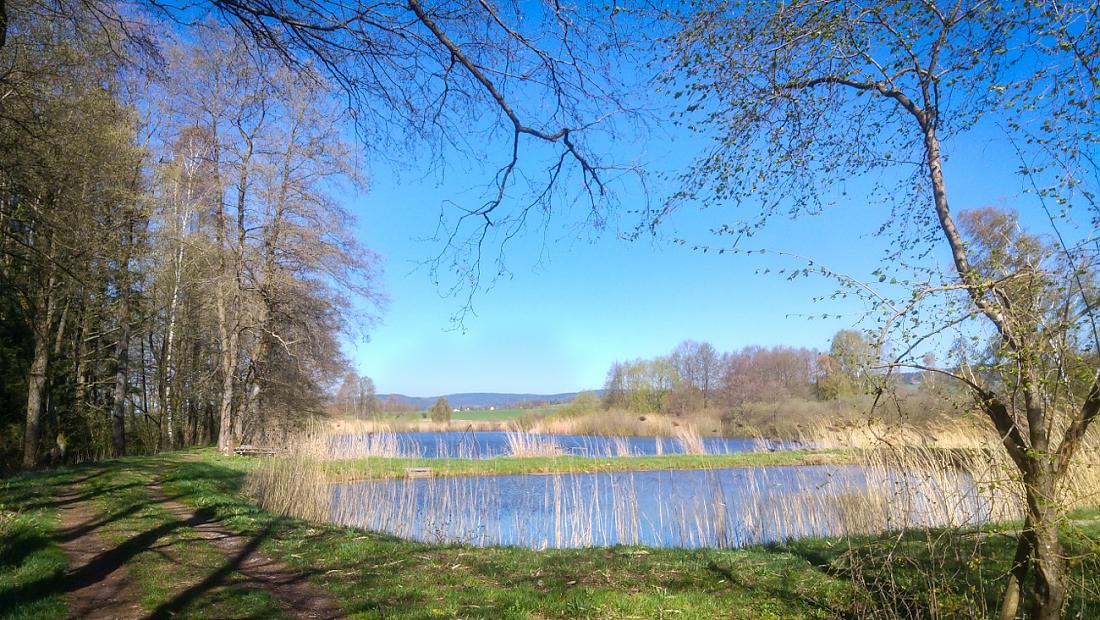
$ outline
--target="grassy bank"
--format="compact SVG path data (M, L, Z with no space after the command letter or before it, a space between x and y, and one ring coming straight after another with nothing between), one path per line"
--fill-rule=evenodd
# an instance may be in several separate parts
M73 470L66 469L33 475L20 476L0 482L0 602L0 618L43 618L64 617L66 609L62 591L55 586L62 577L67 566L67 559L58 544L58 507L55 498L59 490L76 479Z
M165 493L255 541L261 551L294 567L337 595L349 616L365 618L684 618L988 617L1001 588L1014 543L1011 526L954 531L936 530L842 540L817 540L737 550L676 550L629 547L548 551L412 543L387 536L278 516L260 509L240 493L244 476L257 461L203 453L116 461L60 472L23 476L0 483L0 536L0 598L3 617L44 618L63 616L64 584L56 577L64 570L53 498L66 483L91 475L81 486L104 519L112 522L110 541L127 550L125 565L142 592L144 608L170 610L173 617L269 617L275 611L269 598L237 588L222 563L206 553L184 525L149 503L145 486L161 479ZM1100 568L1097 564L1098 511L1078 511L1064 529L1074 583L1069 617L1095 617L1100 610ZM173 569L167 544L183 556L203 559Z
M676 469L702 469L796 465L842 464L855 462L853 452L840 450L815 451L803 450L769 452L754 452L720 455L678 455L615 457L558 456L552 457L501 457L482 459L373 458L329 461L324 464L327 475L334 481L352 480L370 478L403 478L408 468L430 468L434 476L545 474L565 472L585 473L615 471L642 471Z

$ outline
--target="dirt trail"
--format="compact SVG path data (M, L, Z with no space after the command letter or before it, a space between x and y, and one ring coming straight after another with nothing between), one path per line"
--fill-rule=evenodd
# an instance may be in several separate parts
M60 546L70 559L70 567L64 578L71 618L97 620L142 618L146 615L138 602L138 596L130 582L126 567L117 555L117 548L103 539L99 532L99 516L76 487L71 487L56 499L60 500L61 539Z
M145 611L140 604L140 597L128 573L128 561L136 554L156 546L160 552L172 558L176 551L161 544L161 538L169 532L181 528L191 528L199 537L224 554L225 564L210 567L202 585L211 587L226 580L234 572L248 581L241 586L265 591L279 601L291 616L302 619L332 620L345 617L332 593L308 581L307 576L258 552L258 547L268 532L250 538L235 534L220 524L178 502L168 499L158 484L146 487L151 499L183 523L168 525L135 537L123 545L112 545L100 533L107 520L93 507L79 480L57 497L61 519L60 546L70 559L70 567L63 579L71 618L98 620L129 620L150 617L170 617L179 608ZM187 604L186 593L175 602Z
M155 485L149 489L152 496L162 507L179 519L190 523L192 528L203 539L226 555L232 569L248 578L254 586L266 591L282 603L288 613L297 618L332 620L344 617L340 606L332 593L308 581L307 576L296 571L284 563L273 560L258 552L257 548L264 535L254 538L245 537L232 532L216 521L202 519L188 506L168 499L160 487Z

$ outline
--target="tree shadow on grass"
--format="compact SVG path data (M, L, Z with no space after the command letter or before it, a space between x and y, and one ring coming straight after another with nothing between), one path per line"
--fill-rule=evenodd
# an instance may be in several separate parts
M100 553L84 566L74 570L58 571L51 575L11 589L3 593L8 600L17 601L27 604L54 595L64 595L99 582L107 575L121 568L138 554L153 548L158 541L177 530L208 522L212 516L212 510L201 510L188 520L166 523L136 535L116 546Z
M205 593L227 583L230 576L238 571L249 557L257 551L259 547L271 534L271 525L250 538L243 548L215 571L207 576L200 582L184 590L171 599L160 605L146 618L152 619L167 619L172 617L189 606ZM196 518L200 517L197 512Z
M53 538L59 542L68 542L77 539L101 528L109 524L133 515L139 512L149 505L148 503L135 503L122 510L100 518L87 521L76 526L60 530Z
M26 559L37 552L48 547L51 541L50 537L41 534L32 530L21 530L7 536L0 546L1 551L0 556L0 568L17 567Z
M754 591L766 593L775 600L797 600L807 607L827 613L831 617L841 618L856 617L855 611L847 609L843 610L837 609L813 596L805 593L803 586L799 581L794 570L785 574L779 585L773 586L756 583L744 587L751 587ZM707 565L707 570L724 580L734 585L743 582L732 568L721 565L714 561L709 561Z

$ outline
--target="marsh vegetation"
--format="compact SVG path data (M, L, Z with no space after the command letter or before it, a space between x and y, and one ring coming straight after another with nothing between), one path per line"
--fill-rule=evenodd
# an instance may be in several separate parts
M247 489L262 506L280 513L353 526L428 542L485 545L522 545L536 548L635 545L682 547L719 547L752 545L812 537L850 538L865 535L939 528L969 528L1016 522L1024 513L1022 490L1009 462L998 462L995 439L974 427L944 428L933 437L895 426L870 425L842 430L823 427L795 442L711 441L687 434L673 438L547 436L529 433L404 434L380 431L350 436L318 432L298 450L259 463L250 474ZM1090 450L1061 500L1072 509L1094 505L1100 492L1100 453ZM413 467L429 469L429 477L407 477L404 472ZM784 448L790 448L790 462L783 463Z

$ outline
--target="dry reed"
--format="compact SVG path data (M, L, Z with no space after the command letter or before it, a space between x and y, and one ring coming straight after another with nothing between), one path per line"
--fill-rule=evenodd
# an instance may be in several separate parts
M707 453L703 440L695 426L681 426L676 429L675 440L680 446L684 454L689 454L698 455Z
M671 437L676 435L678 429L683 426L691 426L705 430L707 435L721 435L723 425L720 417L715 411L699 412L678 417L662 414L642 414L618 409L604 410L600 410L566 416L550 416L536 421L529 430L536 433L549 434L585 435L614 437L619 436L658 436Z
M1022 514L1021 483L994 437L972 427L947 428L933 435L915 433L910 429L868 424L851 427L824 427L806 430L799 439L816 446L861 447L858 466L703 470L704 483L677 483L673 475L655 488L638 486L643 473L558 474L536 477L544 483L542 494L527 498L503 497L500 478L485 477L390 480L330 486L325 483L323 459L335 457L327 433L314 434L280 457L265 460L248 476L247 491L271 511L318 520L330 520L428 541L563 547L637 543L687 547L740 545L811 536L848 536L914 528L959 527L1017 518ZM1094 442L1082 451L1061 492L1065 507L1095 504L1100 486L1100 452ZM513 456L559 456L563 449L549 437L514 431L507 438ZM692 426L681 426L675 439L687 454L703 453L702 439ZM380 431L363 445L377 456L388 456L399 442ZM630 445L622 437L601 444L608 455L628 455ZM663 452L663 441L657 438L658 453Z
M551 438L538 434L519 431L508 432L506 437L508 454L514 457L554 457L563 455L562 448Z

